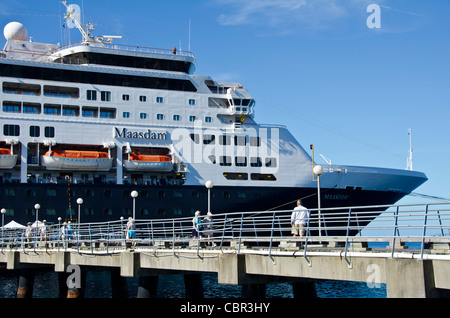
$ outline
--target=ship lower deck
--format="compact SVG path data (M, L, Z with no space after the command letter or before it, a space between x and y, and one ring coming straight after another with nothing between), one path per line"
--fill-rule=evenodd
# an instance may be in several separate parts
M97 184L35 184L5 183L0 185L0 198L7 212L5 216L5 223L13 220L22 224L36 221L34 205L39 202L40 208L38 215L39 220L57 224L59 216L62 221L72 220L76 222L80 207L80 219L82 223L118 220L122 217L126 219L133 215L133 200L130 195L133 190L138 191L138 196L135 200L135 219L156 219L193 216L196 210L200 210L203 216L207 211L208 194L205 186L167 185L135 185ZM298 199L302 199L303 205L312 209L317 207L317 188L251 187L218 187L211 188L211 209L213 213L292 210L295 206ZM338 189L321 189L321 207L336 207L393 204L406 194L397 192L390 192ZM83 198L83 204L79 207L76 202L78 198Z

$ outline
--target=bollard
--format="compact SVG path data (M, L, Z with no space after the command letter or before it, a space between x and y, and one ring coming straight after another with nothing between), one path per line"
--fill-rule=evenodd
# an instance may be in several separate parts
M157 296L158 276L139 276L139 283L137 293L137 298L156 298Z
M34 281L34 271L31 269L24 269L19 271L18 281L17 298L32 298Z

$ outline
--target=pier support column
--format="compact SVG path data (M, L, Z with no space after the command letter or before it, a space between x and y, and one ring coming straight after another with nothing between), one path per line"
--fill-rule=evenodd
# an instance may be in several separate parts
M266 284L246 284L242 285L242 298L265 298L266 296Z
M113 268L110 270L111 280L111 286L112 298L128 298L129 296L128 287L127 283L126 278L121 276L120 273L120 268Z
M203 287L202 274L184 274L185 290L185 297L188 298L204 298L204 292Z
M292 283L293 289L293 294L294 298L316 298L317 296L316 288L315 283L314 281L310 281L304 280L306 281L298 282L294 282Z
M387 298L426 298L438 296L436 295L437 290L435 286L434 273L433 264L431 260L403 259L387 259L385 264L386 272L386 280Z
M157 296L157 290L159 278L158 276L139 276L139 280L137 294L137 298L156 298Z
M79 286L72 287L68 286L67 294L67 298L84 298L85 289L86 283L86 272L85 270L81 270L80 273L80 279ZM67 277L70 278L70 275Z
M17 287L18 285L17 294L16 298L32 298L34 282L34 271L31 269L21 269L19 273Z

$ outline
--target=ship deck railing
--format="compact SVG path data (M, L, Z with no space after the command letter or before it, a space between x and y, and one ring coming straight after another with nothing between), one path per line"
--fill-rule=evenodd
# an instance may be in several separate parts
M192 217L165 219L135 219L136 231L136 238L131 239L127 237L127 219L90 223L72 223L72 228L64 238L60 235L63 223L49 225L45 233L40 232L40 228L33 228L30 237L25 237L26 229L1 229L1 249L16 249L20 250L37 249L71 249L83 253L115 253L130 249L149 249L154 251L158 249L196 249L198 254L201 249L233 249L239 252L246 250L264 250L269 256L276 251L300 252L308 261L308 251L339 251L340 255L350 264L347 256L349 252L382 251L396 257L399 251L407 250L422 258L432 255L450 259L450 203L428 203L422 204L356 207L320 209L320 217L317 209L310 209L311 213L306 226L306 234L302 237L293 237L291 233L291 210L238 212L213 215L212 230L201 229L201 237L194 238L192 234Z

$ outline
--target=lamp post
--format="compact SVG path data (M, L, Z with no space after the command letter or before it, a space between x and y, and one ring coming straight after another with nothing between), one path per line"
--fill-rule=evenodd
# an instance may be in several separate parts
M313 169L314 174L317 175L317 186L318 204L318 211L319 229L319 236L321 236L321 207L320 188L320 177L323 172L323 167L320 165L315 165Z
M78 206L78 223L77 221L78 225L78 240L80 237L80 218L81 212L80 214L81 208L82 203L83 205L83 200L82 198L78 198L76 202L77 202Z
M36 211L36 239L37 241L38 233L39 233L38 230L38 215L40 207L40 203L39 205L38 203L34 205L34 207Z
M210 198L210 191L213 187L214 186L212 181L210 180L209 180L205 182L205 186L208 190L208 211L206 212L211 212L210 203L211 203Z
M135 199L138 195L138 192L135 190L134 189L131 193L131 197L133 198L133 218L135 221Z
M6 209L4 208L1 209L2 219L2 247L3 249L4 241L4 216L6 212Z

